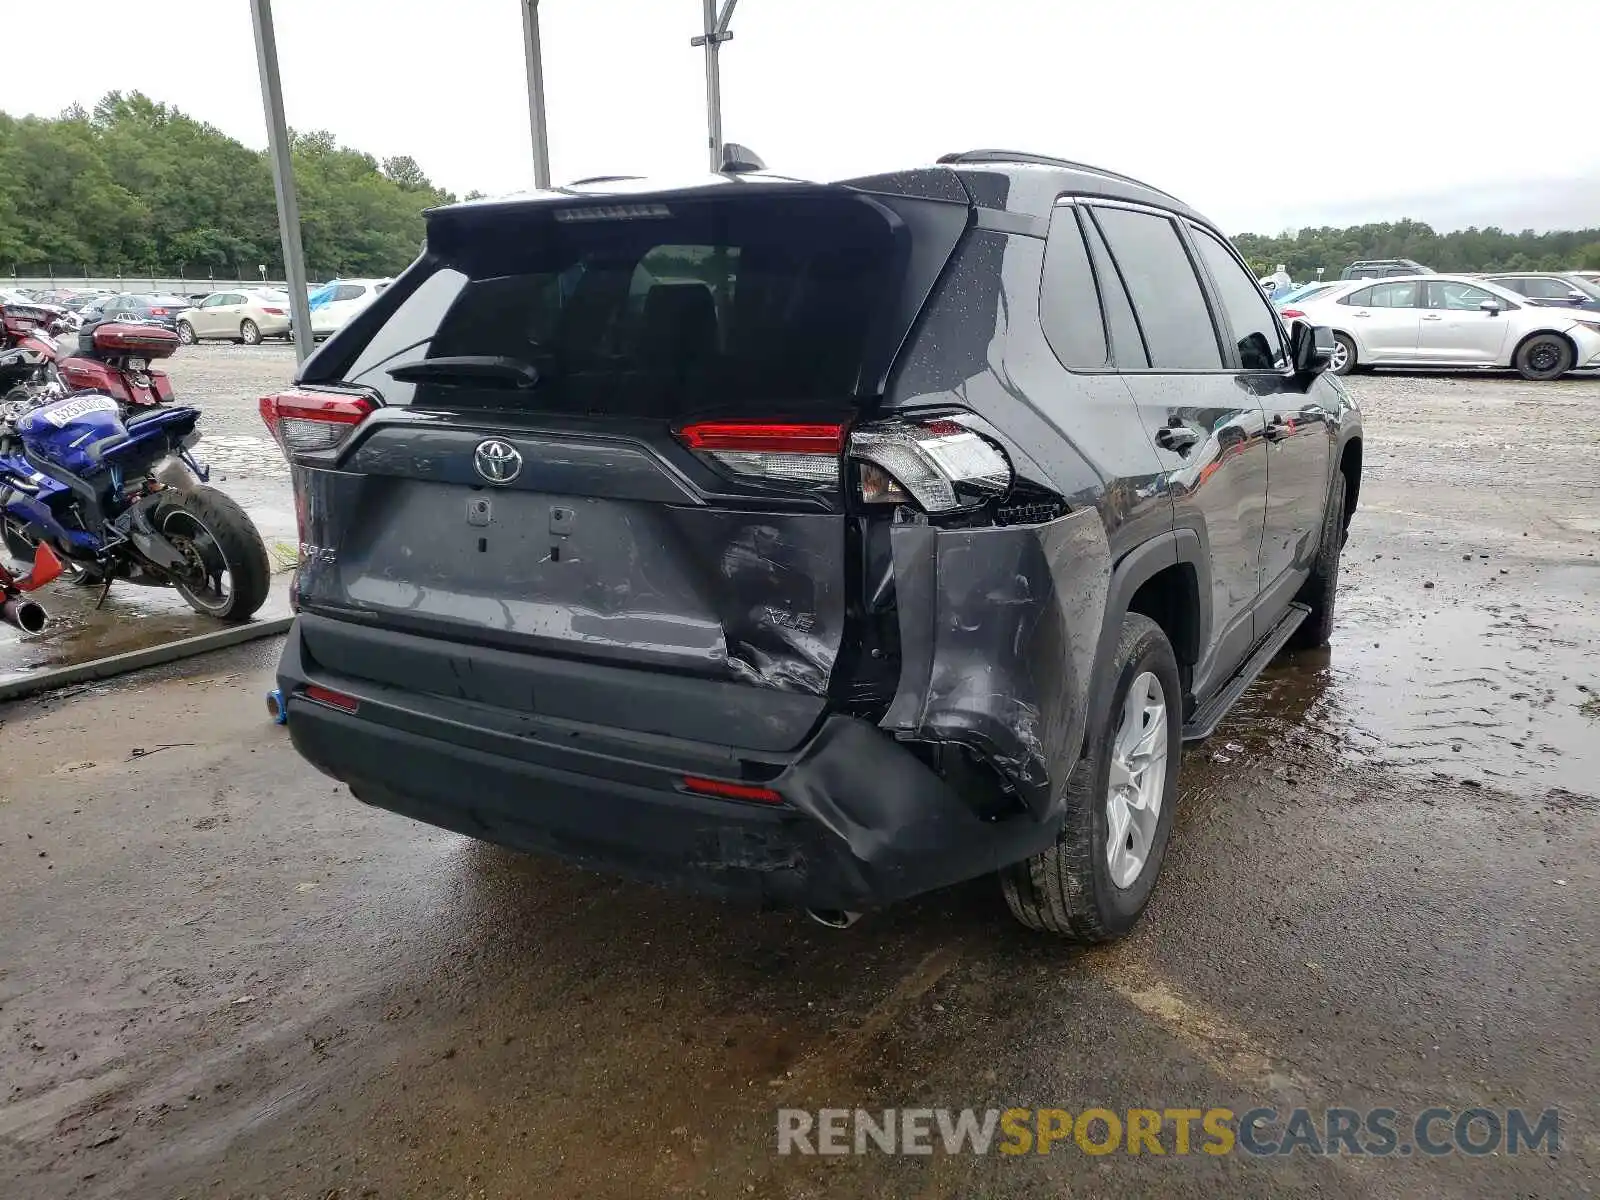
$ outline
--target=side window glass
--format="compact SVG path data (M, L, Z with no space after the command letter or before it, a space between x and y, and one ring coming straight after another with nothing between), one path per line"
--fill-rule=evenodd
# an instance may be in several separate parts
M1272 310L1255 281L1239 264L1227 246L1206 229L1191 225L1196 245L1216 285L1219 299L1237 344L1242 369L1250 371L1282 370L1287 364L1287 354Z
M1223 365L1211 315L1198 279L1174 223L1165 216L1121 208L1095 208L1095 217L1127 287L1154 369L1217 369Z
M1483 302L1492 300L1503 305L1499 298L1484 290L1470 285L1452 281L1430 281L1428 285L1428 308L1458 311L1476 310Z
M1040 321L1047 341L1060 361L1069 368L1102 368L1108 361L1108 345L1095 280L1075 207L1063 204L1053 210L1045 251L1040 296Z
M1416 281L1394 283L1387 283L1375 285L1370 289L1371 295L1367 303L1369 307L1388 308L1419 308L1418 285Z
M1367 287L1356 290L1341 298L1337 302L1343 305L1355 307L1368 307L1371 303L1373 288Z
M1111 361L1114 366L1123 369L1148 369L1151 364L1142 333L1120 274L1096 225L1084 211L1081 218L1090 251L1094 274L1098 282L1110 337Z

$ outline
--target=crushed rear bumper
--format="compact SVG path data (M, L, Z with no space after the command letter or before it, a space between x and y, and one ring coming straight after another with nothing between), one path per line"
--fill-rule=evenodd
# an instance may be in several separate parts
M358 799L438 826L517 849L548 852L582 865L740 899L824 909L862 910L984 874L1033 854L1054 840L1054 824L1023 810L1002 820L987 820L907 748L870 723L834 713L792 749L759 751L519 713L434 693L415 692L330 671L307 651L307 622L323 646L339 634L341 622L303 615L290 633L278 672L293 744L306 760L349 786ZM717 799L687 793L680 786L685 775L761 781L784 797L782 805ZM396 655L459 654L463 647L398 631L350 629L367 647L387 646ZM305 699L301 689L312 682L357 697L360 709L350 713ZM763 691L748 688L750 705L763 704ZM685 703L699 682L685 680Z

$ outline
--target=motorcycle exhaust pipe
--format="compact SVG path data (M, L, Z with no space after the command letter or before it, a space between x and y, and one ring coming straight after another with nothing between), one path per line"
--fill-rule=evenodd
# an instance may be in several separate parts
M20 596L10 596L0 603L0 619L27 634L36 634L42 632L50 621L46 610L36 602Z
M861 913L842 910L808 909L804 910L809 918L826 927L837 930L844 930L849 928L861 918Z

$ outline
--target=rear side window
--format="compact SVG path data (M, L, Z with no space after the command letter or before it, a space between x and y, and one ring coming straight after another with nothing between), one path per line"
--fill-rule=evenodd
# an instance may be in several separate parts
M1120 369L1135 370L1149 368L1150 360L1138 322L1121 275L1093 221L1084 214L1081 218L1089 246L1094 270L1100 289L1107 326L1110 334L1112 363Z
M1241 368L1248 371L1270 371L1283 369L1287 364L1287 356L1274 315L1260 288L1219 239L1202 227L1191 225L1192 235L1201 256L1216 286L1218 297L1237 344Z
M335 301L346 301L358 299L364 296L367 290L364 286L352 284L341 284L335 289L331 298Z
M1095 215L1127 287L1154 369L1220 369L1222 362L1215 331L1202 288L1174 223L1166 216L1120 208L1095 208Z
M1366 307L1387 308L1419 308L1419 287L1416 281L1405 282L1377 284L1364 291L1368 298L1363 302Z
M1043 264L1040 300L1040 319L1045 336L1059 360L1069 368L1104 368L1108 359L1108 346L1095 279L1075 207L1058 205L1052 215Z
M852 394L862 373L864 346L881 316L898 257L894 227L879 210L855 199L831 197L680 202L616 207L640 211L555 220L550 209L474 212L429 233L432 264L343 373L345 381L377 388L389 403L478 403L636 416L679 415L695 410L818 400L836 403ZM455 356L504 356L533 366L541 381L527 393L479 388L397 384L386 372L401 363Z

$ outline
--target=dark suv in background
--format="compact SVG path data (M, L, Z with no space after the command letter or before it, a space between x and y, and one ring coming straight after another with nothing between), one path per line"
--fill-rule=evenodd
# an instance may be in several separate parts
M748 172L683 189L618 178L520 198L432 210L423 257L305 363L295 388L263 399L262 414L291 461L301 523L296 622L278 668L291 739L301 754L367 802L471 835L649 879L804 907L835 925L864 908L993 871L1025 924L1094 941L1127 931L1148 901L1169 836L1182 741L1205 737L1256 674L1290 638L1325 643L1333 618L1339 555L1361 482L1361 420L1341 383L1323 372L1332 344L1325 330L1285 328L1217 227L1164 192L1107 171L1012 152L969 152L923 167L826 185Z

